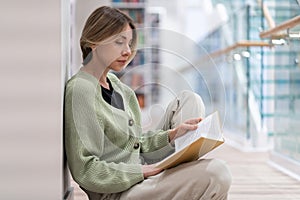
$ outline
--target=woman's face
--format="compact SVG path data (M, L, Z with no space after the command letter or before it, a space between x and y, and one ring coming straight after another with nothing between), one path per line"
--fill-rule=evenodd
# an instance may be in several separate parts
M100 44L94 49L94 53L101 63L106 67L115 71L119 71L123 69L131 54L131 48L130 48L132 40L132 30L128 24L125 29L120 33L116 35L111 37Z

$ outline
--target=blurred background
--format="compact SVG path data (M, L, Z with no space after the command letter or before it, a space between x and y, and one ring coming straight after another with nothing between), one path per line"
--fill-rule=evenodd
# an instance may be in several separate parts
M203 98L208 114L219 111L227 144L242 153L240 157L247 157L247 152L257 152L260 160L294 180L294 194L299 195L300 165L300 40L300 6L298 0L237 0L233 1L219 0L173 0L64 0L40 1L34 0L20 1L14 0L8 1L0 0L0 42L1 69L0 78L1 99L0 104L0 199L78 199L86 197L78 191L66 168L63 150L62 114L64 86L66 81L80 69L81 61L79 39L83 26L89 14L99 6L106 5L121 9L134 19L138 28L139 42L137 55L127 68L117 75L135 91L142 110L144 130L152 129L171 99L182 90L191 90L199 94ZM260 192L255 187L251 193ZM299 196L294 196L286 199L295 199Z

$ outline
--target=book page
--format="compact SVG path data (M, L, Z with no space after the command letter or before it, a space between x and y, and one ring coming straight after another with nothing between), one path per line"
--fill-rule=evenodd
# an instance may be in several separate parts
M176 139L175 140L175 152L161 161L156 164L156 168L165 169L171 168L185 162L189 162L200 158L206 154L224 143L224 139L221 130L220 122L218 112L215 112L208 116L198 123L198 126L196 130L187 132L186 134Z
M210 115L204 118L202 121L198 123L198 126L196 130L187 132L187 133L180 137L175 139L175 152L177 152L189 145L201 137L203 137L217 140L221 140L223 136L222 136L220 124L219 116L218 112L215 112Z

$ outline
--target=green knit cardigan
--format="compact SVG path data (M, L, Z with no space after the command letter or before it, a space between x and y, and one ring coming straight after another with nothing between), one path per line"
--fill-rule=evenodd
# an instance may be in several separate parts
M83 71L80 71L68 81L66 86L64 104L64 132L65 150L70 171L74 180L82 187L90 191L100 193L116 193L124 191L136 184L144 180L141 168L141 164L145 161L150 161L162 159L174 149L169 143L168 132L160 130L153 132L142 133L141 122L141 116L140 109L134 92L114 75L108 72L108 76L115 91L119 93L123 99L125 110L118 109L108 104L102 97L101 88L97 79L93 76Z

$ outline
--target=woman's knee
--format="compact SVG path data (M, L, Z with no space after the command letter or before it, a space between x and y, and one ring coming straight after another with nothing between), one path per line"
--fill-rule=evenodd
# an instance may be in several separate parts
M220 185L223 189L224 190L228 190L230 187L232 180L232 176L230 171L227 165L224 161L216 159L211 159L207 167L207 171L209 172L210 179L214 180L213 182Z
M178 98L183 100L187 100L195 98L199 98L198 97L202 100L202 99L199 94L196 93L192 91L188 90L182 90L177 96Z
M188 90L184 90L180 92L177 97L181 105L180 105L183 110L189 110L190 114L194 112L197 116L194 117L205 117L205 106L202 99L200 95L194 92ZM185 108L182 108L183 107Z

